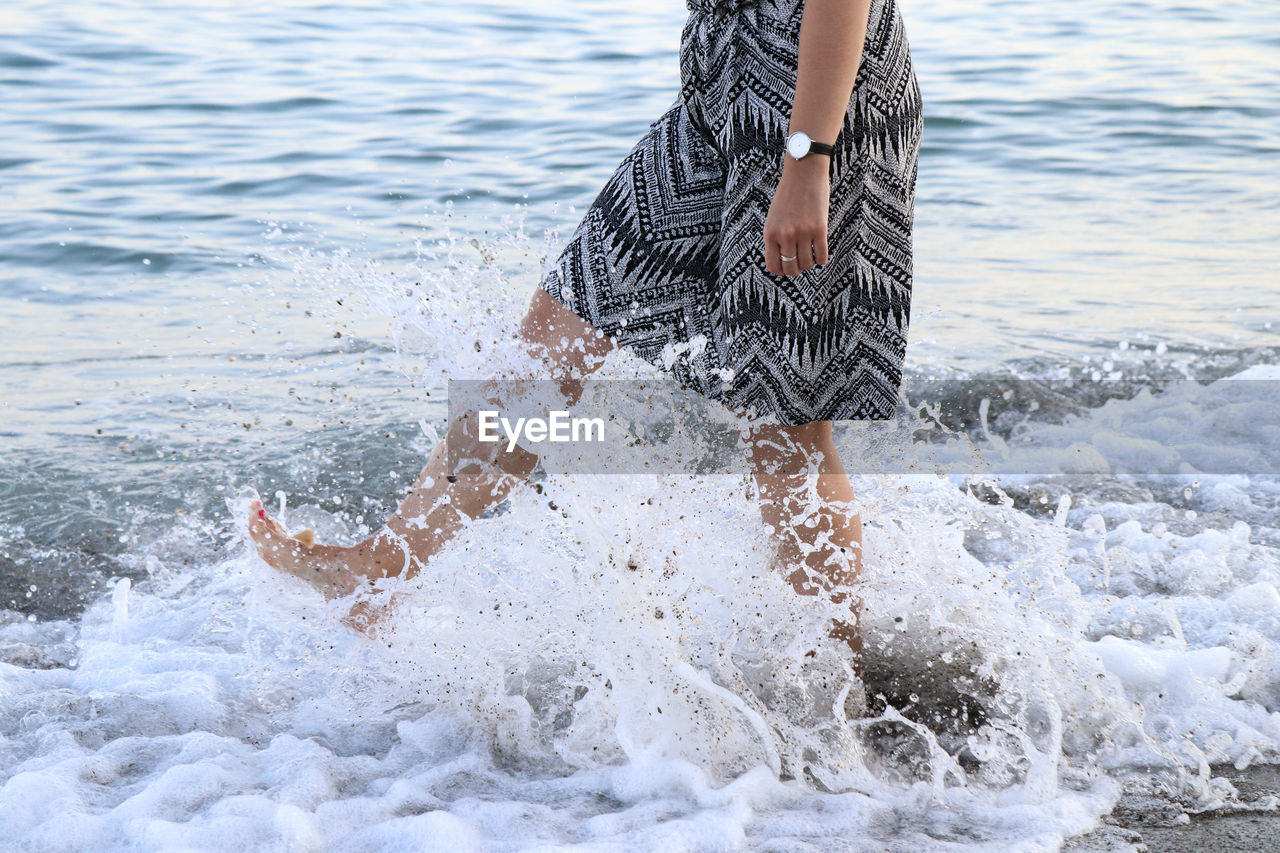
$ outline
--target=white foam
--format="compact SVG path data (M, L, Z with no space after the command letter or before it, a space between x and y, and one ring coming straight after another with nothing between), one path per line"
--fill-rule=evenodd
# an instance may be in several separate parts
M9 621L0 628L0 674L0 849L548 849L703 850L790 844L797 849L1048 850L1097 823L1130 771L1170 768L1169 786L1190 802L1221 802L1231 791L1203 775L1204 762L1280 761L1280 558L1248 522L1214 514L1259 509L1277 493L1266 480L1235 474L1197 487L1204 517L1193 525L1164 499L1107 501L1105 489L1062 496L1055 516L982 500L944 476L913 474L853 478L865 527L864 633L869 671L893 701L879 722L897 721L896 736L833 712L840 691L852 685L844 651L823 635L836 604L798 596L769 565L769 541L742 477L548 477L541 494L518 489L505 512L470 526L415 579L386 585L395 607L376 642L340 625L350 601L325 602L301 581L272 572L240 542L235 557L195 567L157 565L147 583L118 583L73 623ZM422 278L431 298L405 297L404 279L353 266L342 272L394 318L408 373L429 380L535 368L507 350L519 308L485 310L475 277L499 275L486 267ZM1167 436L1149 411L1110 403L1091 414L1148 465ZM1173 450L1181 461L1229 453L1272 454L1267 431L1252 423L1234 423L1232 446L1208 429ZM1003 451L1029 453L1098 434L1078 422L1019 437ZM602 376L657 375L637 359L617 356ZM985 723L969 736L953 723L966 704L982 706ZM323 517L318 507L290 506L286 520ZM25 647L63 658L38 667ZM1170 411L1214 400L1174 399Z

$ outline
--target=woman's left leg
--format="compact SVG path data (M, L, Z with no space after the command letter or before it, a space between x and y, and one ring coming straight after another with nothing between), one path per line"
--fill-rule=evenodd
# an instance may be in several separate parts
M502 499L534 470L538 457L518 446L510 454L503 443L482 444L478 439L476 413L472 411L451 423L443 439L436 445L415 484L391 518L374 536L353 546L337 546L297 540L256 501L249 511L249 533L263 559L274 568L303 578L319 588L328 598L350 595L367 579L414 576L424 564L467 524ZM599 333L541 288L536 288L520 327L518 345L550 363L551 373L567 401L573 402L581 392L581 377L593 372L615 345L612 339ZM370 625L370 608L359 602L352 611L363 619L347 622L355 628Z
M861 678L861 635L859 627L860 604L847 589L861 576L862 528L860 514L851 511L853 491L834 444L830 420L795 426L772 426L753 429L749 438L750 456L764 520L774 529L778 545L777 563L798 594L815 595L826 589L835 603L850 602L850 620L834 620L829 636L845 641L854 653L853 669Z

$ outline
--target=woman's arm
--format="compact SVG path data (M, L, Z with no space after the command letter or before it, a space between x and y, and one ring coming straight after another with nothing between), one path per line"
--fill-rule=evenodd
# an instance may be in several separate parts
M852 95L866 34L871 0L805 0L799 36L797 80L788 133L801 130L818 142L835 143ZM764 230L766 267L772 274L793 275L827 261L827 232L830 197L830 156L813 154L798 160L784 154L782 175L769 211ZM798 257L796 261L781 261L782 254Z

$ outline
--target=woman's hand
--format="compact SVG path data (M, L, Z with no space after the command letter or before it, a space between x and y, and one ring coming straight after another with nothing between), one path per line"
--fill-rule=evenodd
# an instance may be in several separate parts
M828 220L830 201L829 156L813 154L799 160L787 156L765 223L763 235L765 249L766 269L776 275L794 276L828 260ZM782 260L783 254L796 260Z
M826 142L837 140L852 106L852 99L868 27L871 0L805 0L800 30L795 91L786 132L802 130L816 140ZM782 174L767 217L764 232L766 267L772 274L794 276L827 262L827 234L830 197L830 157L814 153L797 160L784 154ZM781 261L781 255L798 258L794 261Z

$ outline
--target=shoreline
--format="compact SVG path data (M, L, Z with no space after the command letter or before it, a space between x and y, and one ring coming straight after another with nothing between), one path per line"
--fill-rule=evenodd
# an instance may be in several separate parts
M1224 808L1198 814L1185 812L1179 804L1169 801L1165 809L1152 810L1150 800L1141 803L1122 797L1113 811L1103 818L1103 825L1087 833L1069 838L1061 848L1062 853L1202 853L1249 853L1280 850L1280 811ZM1280 764L1262 764L1239 770L1230 765L1215 765L1213 776L1228 779L1237 790L1243 805L1260 804L1269 797L1280 798Z

